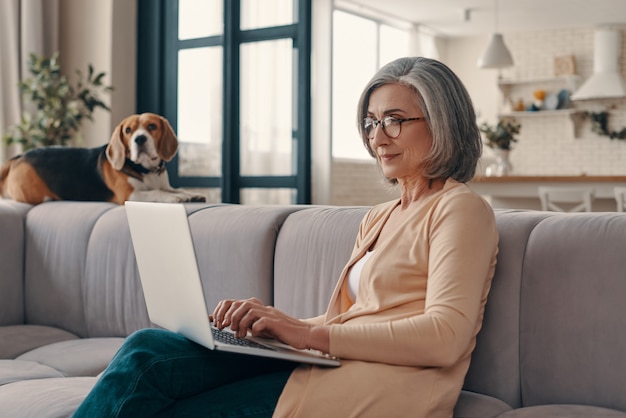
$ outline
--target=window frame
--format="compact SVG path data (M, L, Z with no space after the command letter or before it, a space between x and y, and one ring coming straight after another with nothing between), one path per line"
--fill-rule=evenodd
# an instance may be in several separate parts
M137 113L154 112L166 117L176 132L177 126L177 107L178 51L182 49L221 45L223 49L223 97L222 172L220 177L178 175L178 156L168 163L168 171L171 183L174 187L221 188L221 201L225 203L241 203L241 189L252 188L288 188L296 191L295 204L311 204L311 40L312 0L296 0L298 13L297 22L289 25L246 30L240 30L240 0L224 0L224 33L220 35L188 40L178 40L178 0L138 0L137 61ZM294 76L297 80L294 103L296 123L293 134L296 170L294 175L282 176L240 176L240 102L240 44L255 42L292 38L293 48L297 50L297 63Z

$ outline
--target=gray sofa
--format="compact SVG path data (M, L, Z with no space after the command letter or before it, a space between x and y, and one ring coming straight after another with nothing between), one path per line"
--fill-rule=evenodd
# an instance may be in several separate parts
M626 213L563 214L529 211L498 211L496 215L500 236L498 264L481 333L454 416L463 417L626 417ZM0 417L68 417L90 389L124 339L130 332L149 326L123 207L105 203L50 202L35 207L0 199ZM222 297L244 298L254 295L294 315L304 317L322 313L338 275L350 253L358 227L367 207L257 206L187 204L188 212L205 287L212 290L206 301L212 307ZM411 417L410 411L393 411L394 416Z

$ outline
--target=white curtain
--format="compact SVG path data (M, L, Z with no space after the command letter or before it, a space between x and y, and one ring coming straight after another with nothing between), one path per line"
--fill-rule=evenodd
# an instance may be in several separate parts
M0 0L0 58L0 113L0 133L4 134L9 126L18 123L22 112L23 106L18 86L19 81L29 76L26 64L31 53L49 56L59 49L59 0ZM17 147L13 146L7 149L3 142L0 146L0 163L20 151Z

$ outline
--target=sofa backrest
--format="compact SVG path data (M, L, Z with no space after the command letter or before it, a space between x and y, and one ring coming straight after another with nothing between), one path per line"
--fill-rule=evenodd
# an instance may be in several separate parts
M25 323L59 327L82 337L125 336L138 329L150 326L137 269L125 211L122 206L106 203L64 202L51 202L32 207L26 216L25 282ZM272 206L262 207L231 205L188 204L187 209L197 257L209 309L223 298L245 298L256 296L268 303L273 303L273 271L274 249L279 230L288 215L303 208L303 206Z
M24 323L24 267L25 219L30 206L9 200L0 199L0 302L0 326Z
M200 210L190 215L189 221L193 232L194 242L202 278L207 305L211 310L221 300L227 298L243 299L256 296L269 305L273 303L274 250L279 232L286 218L304 207L292 206L262 206L226 205Z
M608 213L601 215L585 213L547 217L536 226L530 236L523 267L523 279L520 291L520 348L521 390L523 403L527 406L549 403L574 403L595 405L626 411L626 213Z
M483 322L464 388L500 399L515 407L553 403L587 403L626 411L626 356L626 322L623 308L626 297L626 213L561 214L535 211L495 211L500 238L498 262ZM31 324L55 326L84 337L124 336L149 324L123 206L104 203L50 202L35 207L0 201L0 260L2 267L0 282L0 325ZM368 209L363 207L209 205L188 203L187 208L208 307L214 306L220 299L256 296L297 317L310 317L322 313L353 247L359 224Z
M549 404L588 404L626 411L626 316L624 312L626 297L626 213L605 213L563 214L527 211L497 211L496 216L500 238L498 262L489 299L487 303L483 328L479 334L464 389L496 397L515 407Z
M316 316L325 312L336 283L353 249L359 225L368 208L362 207L312 207L291 214L284 222L277 240L275 254L274 289L274 302L276 307L296 317L305 318Z
M71 332L81 337L90 336L90 328L98 328L103 323L114 322L120 309L125 316L129 314L117 301L131 294L129 287L138 288L133 275L126 276L129 280L123 281L119 278L121 272L133 272L134 267L128 229L121 221L125 213L117 205L104 203L50 202L32 207L27 216L25 258L25 323L30 324L54 326ZM117 330L111 334L116 337L123 330ZM86 320L97 318L95 323Z
M522 406L522 397L520 383L520 348L519 327L521 303L520 296L520 289L522 285L524 260L529 238L535 228L542 220L552 215L546 212L501 211L496 211L496 219L499 235L499 250L496 269L486 307L482 328L477 338L477 345L472 355L472 359L465 384L464 389L493 396L506 402L513 407Z

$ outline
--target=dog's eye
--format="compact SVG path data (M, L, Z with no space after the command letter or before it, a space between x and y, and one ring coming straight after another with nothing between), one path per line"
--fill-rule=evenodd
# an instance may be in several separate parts
M128 134L129 134L133 131L132 130L130 127L126 127L125 129L125 133Z
M148 126L148 130L150 131L155 130L157 129L157 125L153 123L150 123Z

